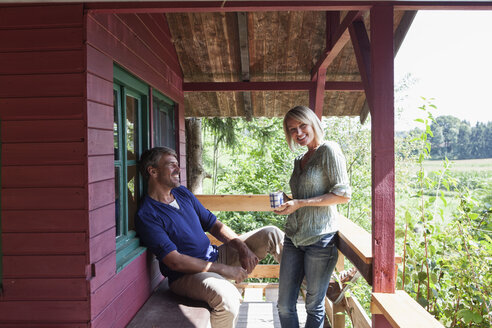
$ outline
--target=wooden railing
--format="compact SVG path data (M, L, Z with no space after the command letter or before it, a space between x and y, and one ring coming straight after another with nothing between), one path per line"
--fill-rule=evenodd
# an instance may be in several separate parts
M383 314L393 327L444 327L404 291L398 291L393 294L372 293L371 312L375 314ZM339 259L336 266L337 271L343 271L345 257L356 267L367 282L372 286L372 240L371 234L341 215L339 219L340 228L338 233L339 239L338 247L339 251ZM208 209L212 211L271 211L268 195L196 195L200 202ZM333 304L327 297L325 304L327 315L333 328L345 327L345 313L349 314L354 328L371 328L371 321L355 297L346 297L341 303ZM278 277L279 265L258 265L249 277L268 278ZM395 255L395 264L401 263L401 257ZM266 288L267 284L257 284L261 288Z

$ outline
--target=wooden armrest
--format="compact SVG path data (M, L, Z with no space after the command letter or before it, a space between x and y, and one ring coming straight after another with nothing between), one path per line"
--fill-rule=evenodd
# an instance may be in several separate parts
M404 291L398 289L394 294L390 293L372 293L371 313L384 315L393 328L406 328L422 327L431 328L444 328L444 326Z

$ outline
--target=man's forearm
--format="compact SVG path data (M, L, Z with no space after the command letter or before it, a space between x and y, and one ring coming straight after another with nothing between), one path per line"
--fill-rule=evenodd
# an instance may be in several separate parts
M210 233L219 240L226 244L228 244L232 247L237 250L241 257L249 253L249 249L247 245L243 242L235 232L227 226L222 223L218 220L217 220L213 227L210 229Z
M238 238L238 235L231 229L227 226L222 223L218 220L217 220L210 230L209 232L215 237L219 240L224 243L228 243L233 240Z
M166 256L163 260L164 264L174 271L190 274L205 272L213 272L221 275L227 279L235 280L237 283L247 278L247 271L241 267L206 261L193 257L178 253L177 251L173 251Z

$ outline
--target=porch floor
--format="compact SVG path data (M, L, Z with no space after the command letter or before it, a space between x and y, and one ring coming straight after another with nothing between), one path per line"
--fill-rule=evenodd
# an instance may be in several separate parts
M149 299L127 326L127 328L136 328L193 327L210 328L209 315L209 310L206 304L202 302L197 302L182 298L169 291L167 281L168 280L164 280L153 293ZM277 310L277 306L278 288L249 288L245 287L243 294L243 301L240 307L240 311L236 328L280 328L280 323ZM306 315L303 297L300 296L297 304L300 326L304 326L306 319Z
M243 296L244 300L240 307L240 311L236 328L281 328L277 308L278 288L266 288L263 296L263 289L259 288L245 288ZM305 326L306 316L304 301L301 295L298 300L297 307L299 322L301 327Z

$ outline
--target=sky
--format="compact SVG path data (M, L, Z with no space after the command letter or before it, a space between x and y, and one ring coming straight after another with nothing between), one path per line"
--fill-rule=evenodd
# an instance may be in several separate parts
M395 59L395 87L407 73L416 81L400 94L405 99L397 102L396 107L403 108L400 118L395 118L395 131L405 131L417 126L413 119L422 118L422 111L417 108L424 104L420 97L435 98L431 102L438 108L432 111L434 117L444 115L452 115L462 120L467 120L473 126L478 122L487 122L492 121L492 11L419 11L412 24Z

